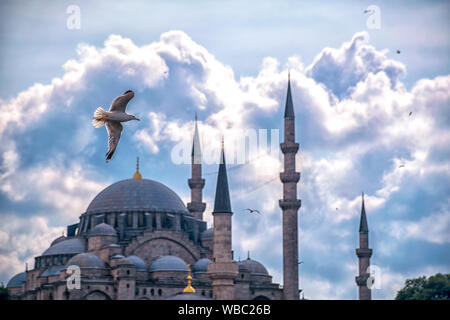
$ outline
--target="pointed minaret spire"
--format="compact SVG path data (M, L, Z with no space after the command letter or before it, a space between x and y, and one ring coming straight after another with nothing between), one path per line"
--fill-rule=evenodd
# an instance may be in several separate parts
M290 69L288 72L288 86L286 102L285 109L284 118L290 119L294 119L295 115L294 114L293 102L291 93L290 76Z
M362 192L362 207L361 212L360 223L359 232L369 232L368 227L366 215L365 209L364 198L364 192Z
M283 240L283 295L285 300L299 300L299 294L298 254L298 210L301 205L301 200L297 199L297 185L300 178L300 173L296 171L296 155L299 148L299 144L295 142L295 118L290 83L290 72L288 78L288 86L285 111L284 120L284 142L280 144L281 150L284 155L284 172L280 172L280 179L283 184L283 198L279 202L282 212Z
M364 201L364 193L362 193L362 202L360 222L359 231L359 248L355 250L359 261L359 275L355 279L357 284L359 288L359 300L371 300L371 290L368 286L368 279L370 275L368 268L370 267L370 258L372 254L372 249L369 248L369 231L368 227Z
M232 250L232 215L226 168L224 149L223 136L222 139L221 158L217 180L214 208L212 213L213 217L213 263L208 264L208 275L212 280L213 294L213 298L217 300L235 300L235 295L234 280L238 274L238 268L237 264L233 263Z
M188 179L188 183L191 190L191 202L187 204L188 209L193 215L196 219L203 220L203 213L206 207L206 203L202 202L202 190L205 184L205 181L202 177L201 152L200 140L197 123L197 113L195 113L195 123L193 141L191 159L191 173L192 175L190 179Z
M220 162L216 190L215 198L214 209L213 213L230 213L232 212L229 192L227 175L225 159L224 150L224 138L222 137L221 159Z

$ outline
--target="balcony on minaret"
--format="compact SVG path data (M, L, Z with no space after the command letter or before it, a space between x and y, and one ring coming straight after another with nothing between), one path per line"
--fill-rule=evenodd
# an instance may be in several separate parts
M372 255L372 249L366 248L357 248L356 250L356 254L358 258L362 258L366 257L370 258Z

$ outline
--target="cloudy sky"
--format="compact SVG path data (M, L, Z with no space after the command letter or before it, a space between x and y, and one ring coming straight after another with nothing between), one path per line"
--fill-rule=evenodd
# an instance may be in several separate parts
M301 177L298 194L302 202L299 219L300 285L309 299L356 299L357 247L361 192L365 191L371 246L374 251L371 261L381 272L379 288L373 290L374 299L392 299L406 278L450 271L450 118L449 3L442 1L397 1L393 3L370 1L303 3L296 1L164 1L113 3L109 1L1 1L0 11L0 281L7 282L12 275L22 271L70 224L75 223L97 193L114 182L133 177L136 156L140 156L142 177L159 181L176 191L185 202L189 201L189 164L174 164L171 154L174 147L192 135L194 111L198 113L202 145L219 146L219 134L225 134L226 150L231 150L239 137L239 130L281 129L289 68L296 116L297 141L301 144L297 162ZM282 157L260 148L257 155L247 155L247 163L233 168L233 158L228 161L233 215L233 247L236 258L250 256L264 264L277 282L282 283L281 214L279 206L282 186L277 176L281 169ZM91 125L92 112L99 106L107 108L113 99L129 88L137 93L127 110L143 119L127 123L117 151L110 163L105 165L106 132ZM217 164L204 165L206 218L210 226L216 178ZM74 4L80 8L80 29L69 29L67 7ZM379 6L379 28L375 28L370 15L362 12L371 5ZM259 209L261 216L245 214L247 206Z

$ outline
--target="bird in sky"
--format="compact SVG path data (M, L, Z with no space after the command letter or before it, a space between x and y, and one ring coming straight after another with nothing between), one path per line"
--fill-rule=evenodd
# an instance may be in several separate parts
M337 210L338 210L337 206L336 209Z
M95 128L99 128L105 125L108 135L108 151L106 154L106 162L110 161L116 149L120 139L123 128L120 122L126 122L132 120L136 120L140 121L141 120L133 115L124 112L128 103L134 96L134 92L128 89L124 94L116 98L112 103L108 111L107 111L100 107L95 110L92 123Z
M370 13L372 11L368 9L367 9L365 10L364 11L365 15L366 13Z
M406 165L402 164L397 168L401 168L406 167L404 166Z
M250 214L251 213L255 213L254 212L259 214L261 213L257 210L252 209L248 208L244 210L248 210Z
M402 52L399 50L397 50L396 53L399 54Z
M411 111L409 114L409 116L411 116L413 112Z
M299 261L298 264L303 264L304 262L303 261Z

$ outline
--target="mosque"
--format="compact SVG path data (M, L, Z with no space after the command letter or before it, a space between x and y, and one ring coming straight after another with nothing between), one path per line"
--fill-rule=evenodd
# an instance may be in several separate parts
M280 179L283 184L283 198L279 202L282 213L283 251L283 285L273 283L272 277L261 263L249 257L244 260L234 261L232 249L232 212L223 143L221 153L213 212L213 228L208 228L202 217L207 205L202 201L202 191L206 181L202 177L201 152L198 128L195 122L192 152L191 177L188 182L191 192L191 200L186 206L175 192L160 182L142 178L139 169L139 161L133 178L117 182L104 189L93 199L77 223L67 227L67 236L60 236L39 256L35 257L34 268L15 275L6 286L13 300L146 300L179 299L192 300L210 299L229 300L299 300L298 267L298 210L302 203L297 197L297 185L300 179L300 173L295 171L295 157L300 145L295 142L295 118L289 78L284 118L284 140L280 145L284 158L284 171L280 173ZM370 290L366 285L368 276L367 269L372 251L368 247L368 230L363 201L360 228L360 248L356 250L360 263L360 274L356 279L360 292L360 299L370 299ZM78 266L80 271L80 288L69 289L68 280L73 274L68 266Z

